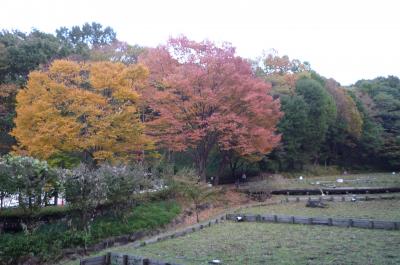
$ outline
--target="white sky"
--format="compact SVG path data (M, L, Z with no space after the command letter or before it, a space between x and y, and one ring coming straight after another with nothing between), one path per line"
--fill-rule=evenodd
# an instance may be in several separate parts
M366 0L272 0L201 0L197 1L183 0L143 0L139 1L129 0L121 1L85 0L1 0L0 29L19 29L23 31L29 31L33 28L52 33L61 26L81 25L86 22L98 22L105 26L111 26L117 33L118 39L133 44L155 46L166 41L168 37L182 34L199 41L207 38L215 42L228 41L235 46L239 55L249 58L254 58L262 54L262 50L277 49L280 55L287 54L291 58L309 61L313 69L327 77L333 77L345 86L363 78L368 79L380 76L395 75L400 76L400 1L380 0L376 1Z

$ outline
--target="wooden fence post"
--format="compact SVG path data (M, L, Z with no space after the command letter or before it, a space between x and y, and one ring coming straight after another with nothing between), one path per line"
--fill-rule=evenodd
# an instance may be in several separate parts
M143 259L143 265L150 265L150 260L148 259Z
M123 255L123 265L128 265L128 255Z
M86 264L86 260L82 259L80 261L80 265L85 265Z

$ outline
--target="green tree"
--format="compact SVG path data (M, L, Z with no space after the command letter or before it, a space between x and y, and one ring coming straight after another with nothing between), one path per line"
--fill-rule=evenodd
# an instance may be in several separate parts
M278 157L280 166L279 167L280 170L295 169L301 168L310 159L305 152L305 145L307 138L308 129L310 121L308 119L309 107L302 96L296 95L292 96L281 96L281 102L282 110L285 114L278 124L278 129L281 134L282 132L282 144L278 149L274 151L274 156Z
M107 27L103 28L101 24L94 22L90 23L86 23L81 26L74 26L70 28L62 27L56 30L56 36L71 52L71 53L79 56L84 59L88 59L90 56L90 51L93 47L95 49L109 45L116 41L116 33L111 27Z
M3 67L0 66L0 83L15 82L21 85L25 84L29 72L35 69L42 64L47 64L50 60L64 57L70 54L68 50L59 39L57 39L54 35L45 33L38 30L34 30L28 34L18 31L8 32L10 31L2 31L0 34L0 43L3 47Z
M307 116L308 122L308 126L304 141L304 149L306 152L313 160L315 164L319 163L320 159L322 146L325 142L328 130L335 120L336 116L336 107L332 97L328 93L319 82L312 79L302 78L296 84L296 93L302 97L308 106L308 111Z
M32 212L36 209L41 207L47 204L49 199L54 192L58 188L59 184L57 173L47 164L47 162L38 160L31 157L15 156L6 155L2 160L3 168L7 166L7 172L12 175L8 183L11 189L10 194L17 189L19 206Z
M12 146L15 144L15 140L9 133L14 126L13 120L15 116L15 97L18 91L18 86L12 84L0 84L0 155L6 154L10 151Z
M214 198L218 194L220 190L213 189L203 182L201 182L198 176L195 171L187 168L182 168L173 178L172 184L175 191L184 198L188 200L192 205L194 209L196 216L196 222L200 222L199 215L201 209L201 205L208 202Z
M90 52L90 60L95 61L102 61L121 62L125 64L134 64L138 62L139 55L145 52L145 48L138 45L129 45L128 43L119 41L115 41L108 45L97 47L92 48Z
M385 77L379 77L373 80L361 80L356 83L357 91L361 94L366 93L372 100L374 110L369 113L373 118L373 120L381 124L383 130L382 134L383 144L380 150L380 155L381 167L389 169L396 169L400 167L400 86L400 79L394 76ZM360 97L365 100L366 97ZM368 101L365 105L370 104Z

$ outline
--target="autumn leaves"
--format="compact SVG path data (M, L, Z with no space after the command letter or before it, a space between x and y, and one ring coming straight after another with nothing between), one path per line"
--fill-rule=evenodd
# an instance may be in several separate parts
M26 152L30 155L46 159L59 153L83 153L94 161L138 159L141 155L138 150L154 150L152 142L143 132L144 126L139 120L136 102L140 97L134 88L141 86L146 79L148 74L147 68L140 65L131 65L127 66L121 63L102 62L90 63L80 63L64 60L59 60L53 62L47 71L35 71L30 74L26 89L21 90L17 96L17 116L15 120L16 128L12 131L19 143L19 149Z
M280 140L279 135L275 134L275 127L281 115L279 102L275 100L269 95L270 85L254 76L250 64L245 60L235 55L234 48L228 45L218 47L210 42L195 42L182 37L168 41L166 45L150 49L141 56L138 64L127 65L113 62L76 62L64 60L54 61L46 71L35 71L30 74L26 89L20 91L17 97L17 116L15 120L16 126L12 133L18 141L18 150L45 159L60 153L80 153L95 162L104 161L128 161L142 159L156 149L163 148L173 151L184 151L190 149L200 176L205 177L205 168L210 150L216 147L228 159L237 156L255 159L272 150Z

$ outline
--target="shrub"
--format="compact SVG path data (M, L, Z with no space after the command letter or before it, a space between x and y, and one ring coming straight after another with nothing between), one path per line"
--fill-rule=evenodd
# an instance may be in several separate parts
M57 190L60 183L56 171L51 168L47 163L48 162L38 160L31 157L15 156L8 155L0 158L0 179L1 177L0 191L2 199L7 194L11 194L18 193L19 207L32 211L47 204L48 200Z
M121 222L121 220L113 215L98 217L94 220L90 230L87 231L69 228L65 222L60 222L43 225L29 235L24 235L23 233L11 234L4 234L0 236L0 264L17 264L21 258L31 255L39 258L41 262L50 261L55 261L59 259L63 248L79 247L84 247L88 244L94 244L107 237L114 236L152 229L168 224L180 213L180 209L179 205L173 202L164 201L160 202L145 203L129 210L127 218L127 222Z

